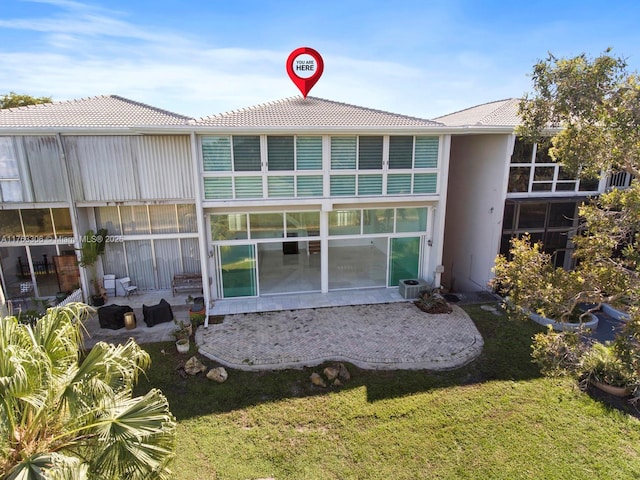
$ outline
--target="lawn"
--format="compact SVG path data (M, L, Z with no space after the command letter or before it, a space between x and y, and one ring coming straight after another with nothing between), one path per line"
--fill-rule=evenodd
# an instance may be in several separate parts
M637 478L640 474L640 421L633 416L610 407L576 388L572 380L543 378L530 360L531 336L541 328L535 324L514 322L474 307L466 308L486 341L482 356L475 362L457 371L444 373L421 371L371 372L348 366L353 378L339 389L315 387L309 383L309 374L322 368L256 373L229 370L229 380L219 385L201 376L183 378L175 368L189 356L178 356L172 343L145 345L154 360L147 379L141 379L137 394L158 386L166 395L179 422L177 459L174 470L180 480L199 479L406 479L429 478L462 479L606 479Z

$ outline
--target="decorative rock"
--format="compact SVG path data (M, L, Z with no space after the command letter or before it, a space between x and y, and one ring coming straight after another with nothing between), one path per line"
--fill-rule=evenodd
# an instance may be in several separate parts
M339 369L334 367L326 367L323 371L323 373L327 379L327 380L332 381L338 377L339 373Z
M311 374L310 379L312 383L313 384L317 386L323 387L327 386L325 382L319 374L315 372Z
M338 367L339 368L339 372L338 376L343 382L348 381L351 379L351 375L346 367L343 363L340 363Z
M481 309L486 311L493 312L494 312L498 309L493 305L484 304L480 306Z
M207 379L213 380L219 383L222 383L227 380L228 376L228 374L225 368L223 367L219 367L209 370L209 371L206 375Z
M184 370L190 375L195 375L199 373L207 370L207 368L197 357L193 356L185 363Z

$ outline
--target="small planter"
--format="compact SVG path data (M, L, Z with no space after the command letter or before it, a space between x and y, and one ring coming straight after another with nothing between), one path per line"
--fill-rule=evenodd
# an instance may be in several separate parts
M105 302L103 297L101 296L95 295L91 297L91 301L92 305L98 307L103 306Z
M624 397L629 396L631 392L629 388L625 387L619 387L606 384L594 380L590 380L591 384L602 391L618 397Z
M596 330L599 320L594 314L590 314L587 321L581 323L561 322L556 321L531 312L529 316L532 320L541 325L545 326L550 325L556 331L578 331L586 329Z
M602 304L601 308L602 312L615 319L615 320L627 322L630 318L630 316L627 312L617 309L612 306L608 304Z
M125 328L128 330L135 329L136 327L136 319L134 313L130 312L124 314L124 320Z
M190 348L190 344L189 339L180 339L176 341L176 347L178 352L183 354L188 352Z

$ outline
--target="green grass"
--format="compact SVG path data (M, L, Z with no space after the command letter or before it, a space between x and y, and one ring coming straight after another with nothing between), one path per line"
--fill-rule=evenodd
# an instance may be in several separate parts
M147 379L140 382L137 394L156 386L164 391L179 422L177 460L174 468L180 480L277 478L282 479L411 479L423 478L478 479L607 479L636 478L640 473L640 423L636 418L607 406L577 389L571 380L542 378L530 359L531 336L541 328L532 322L524 324L497 317L476 307L467 308L486 341L482 356L475 362L454 372L434 373L423 371L370 372L348 366L354 378L339 389L323 389L311 386L308 377L314 369L256 373L229 370L229 380L220 386L200 376L182 379L175 367L188 356L178 356L172 343L145 346L154 360Z

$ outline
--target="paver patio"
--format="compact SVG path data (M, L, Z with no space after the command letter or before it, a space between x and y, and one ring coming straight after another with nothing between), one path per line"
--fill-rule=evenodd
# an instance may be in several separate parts
M483 348L483 339L470 318L460 307L454 305L452 314L426 314L409 302L332 307L260 313L227 315L223 323L210 325L207 329L201 328L196 331L196 342L201 354L226 366L244 370L264 370L294 368L317 365L329 360L346 361L366 369L417 369L448 370L458 368L477 358Z

